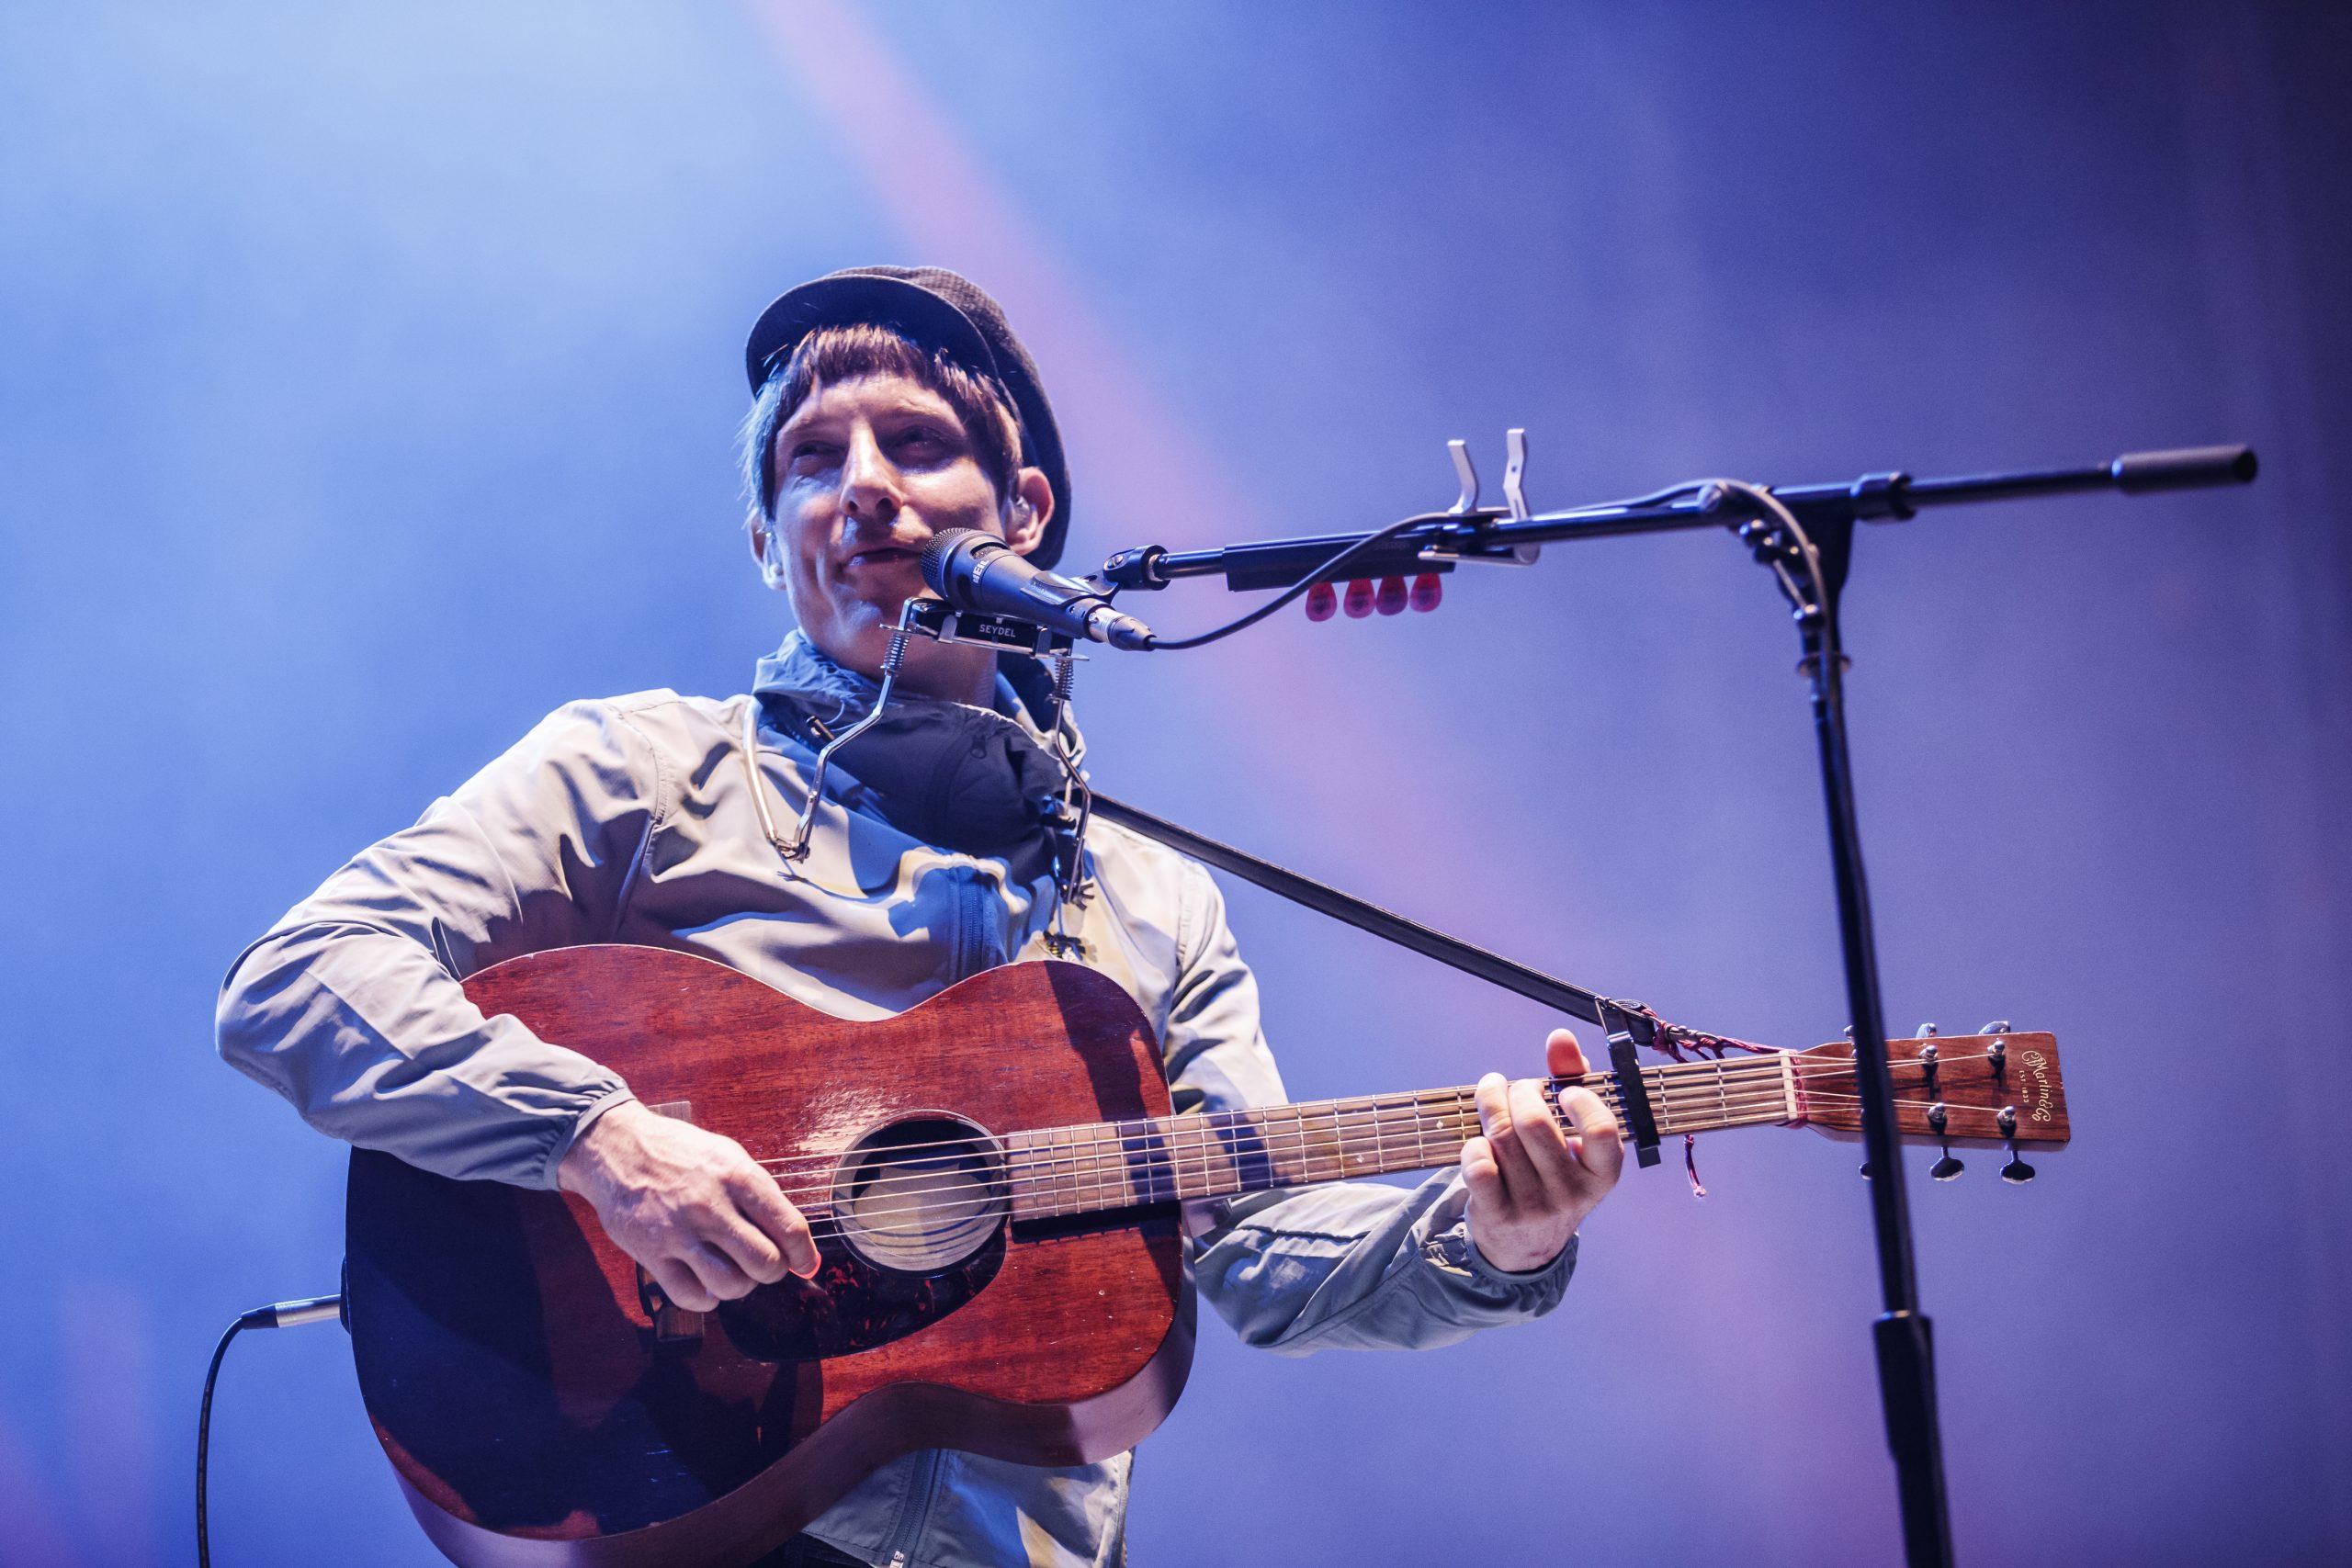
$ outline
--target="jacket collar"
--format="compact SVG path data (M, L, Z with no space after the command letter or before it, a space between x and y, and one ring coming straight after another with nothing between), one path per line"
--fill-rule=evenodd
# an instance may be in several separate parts
M775 651L760 659L755 668L754 694L763 698L782 697L825 717L829 708L837 710L845 723L870 708L878 693L878 682L841 664L816 648L800 629L793 629ZM1019 722L1034 735L1042 738L1036 720L1030 716L1001 669L996 677L993 700L987 710ZM893 694L893 703L972 709L972 705L900 690Z
M878 682L841 664L817 649L797 626L774 652L757 660L752 694L763 700L778 700L814 715L837 732L869 710L878 694ZM1045 725L1051 716L1052 675L1044 662L1016 654L1000 655L992 703L986 708L899 690L893 693L892 705L990 714L1017 725L1033 741L1051 749ZM1073 716L1065 713L1062 723L1076 761L1083 763L1085 746Z

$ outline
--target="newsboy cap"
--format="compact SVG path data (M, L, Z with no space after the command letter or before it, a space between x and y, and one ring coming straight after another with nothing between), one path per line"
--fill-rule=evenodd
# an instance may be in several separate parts
M789 289L765 308L752 329L746 348L746 369L754 396L809 333L821 327L869 323L890 327L923 347L943 351L964 367L994 379L1009 394L1020 430L1022 464L1040 468L1051 486L1056 503L1037 548L1026 558L1037 566L1051 568L1060 556L1071 512L1069 483L1059 432L1035 364L1012 332L999 303L969 280L948 268L876 265L843 269Z

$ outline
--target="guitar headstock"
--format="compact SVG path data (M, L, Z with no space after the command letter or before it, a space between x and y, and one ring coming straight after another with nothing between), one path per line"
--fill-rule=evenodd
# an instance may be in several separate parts
M1985 1147L2066 1144L2071 1133L2055 1037L2046 1032L2018 1032L1996 1024L1976 1034L1940 1036L1930 1033L1887 1041L1897 1134L1907 1140L1946 1146L1946 1157L1933 1172L1940 1180L1960 1173L1959 1162L1949 1157L1950 1145ZM1799 1102L1806 1122L1826 1131L1860 1133L1861 1122L1851 1042L1839 1042L1800 1053L1793 1057ZM2030 1169L2014 1159L2004 1174L2013 1180L2030 1179Z

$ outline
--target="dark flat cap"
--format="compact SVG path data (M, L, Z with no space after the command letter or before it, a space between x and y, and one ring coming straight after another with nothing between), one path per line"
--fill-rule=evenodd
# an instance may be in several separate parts
M967 279L947 268L878 266L848 268L796 287L772 301L754 324L746 345L746 368L754 395L811 331L827 326L869 323L891 327L922 346L943 351L962 367L992 378L1009 393L1021 433L1021 462L1042 470L1051 486L1056 504L1038 547L1026 558L1040 567L1052 567L1059 558L1071 511L1069 482L1058 429L1034 362L1014 334L997 301Z

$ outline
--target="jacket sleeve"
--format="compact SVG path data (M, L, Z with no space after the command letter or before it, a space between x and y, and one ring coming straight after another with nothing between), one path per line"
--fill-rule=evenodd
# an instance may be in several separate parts
M283 918L232 964L218 1003L217 1044L225 1060L286 1098L314 1128L444 1176L552 1188L560 1156L595 1115L630 1097L621 1079L586 1056L539 1038L511 1016L487 1017L464 996L463 978L510 955L609 939L660 816L660 769L650 744L610 705L581 702L559 710L415 823L364 851Z
M1469 1239L1466 1192L1456 1171L1441 1171L1409 1190L1372 1183L1339 1183L1217 1201L1193 1242L1197 1287L1247 1343L1294 1355L1327 1348L1423 1348L1456 1342L1480 1328L1539 1317L1559 1303L1575 1262L1576 1239L1547 1267L1520 1275L1495 1269ZM1186 956L1164 1042L1178 1111L1227 1111L1283 1101L1283 1089L1261 1030L1256 986L1227 925L1222 897L1204 869L1188 864L1184 938Z

